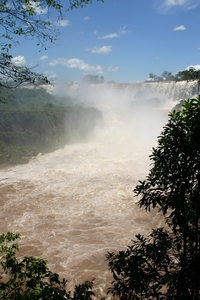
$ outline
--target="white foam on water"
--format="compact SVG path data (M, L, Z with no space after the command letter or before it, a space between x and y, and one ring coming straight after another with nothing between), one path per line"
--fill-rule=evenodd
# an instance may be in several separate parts
M21 233L20 250L20 255L35 255L48 260L50 269L69 280L69 288L88 279L96 278L95 285L98 292L102 297L111 278L105 257L107 251L115 251L126 248L137 233L146 234L154 227L159 225L160 219L156 212L148 213L138 208L133 192L134 187L140 179L144 179L149 169L149 156L152 147L156 145L157 137L167 120L167 115L162 110L144 105L139 108L132 106L133 94L114 92L110 90L100 91L96 93L87 90L87 95L81 97L101 110L105 120L105 127L96 129L96 134L93 140L88 143L69 145L52 153L38 156L25 165L21 165L0 170L1 190L0 228L2 233L9 231Z

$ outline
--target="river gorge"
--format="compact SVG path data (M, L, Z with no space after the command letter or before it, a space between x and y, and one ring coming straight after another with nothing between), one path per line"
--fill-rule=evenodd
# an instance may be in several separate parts
M148 172L150 165L149 157L152 147L156 145L157 137L168 120L168 113L178 101L192 96L198 93L198 85L179 83L179 90L171 91L169 85L155 88L149 93L150 83L147 90L141 87L131 88L126 86L110 87L95 87L80 89L75 88L70 92L77 93L77 99L97 108L103 113L104 125L96 127L93 135L89 141L67 145L53 152L44 155L40 154L30 160L29 164L5 167L0 169L0 202L1 210L0 227L1 234L10 231L21 234L19 255L38 256L47 260L49 268L67 279L69 290L75 285L95 278L95 289L99 298L105 296L106 289L112 279L105 258L107 251L116 251L127 248L137 233L146 234L161 223L162 219L156 211L148 213L138 208L136 199L133 194L133 190L138 181L144 179ZM161 99L158 107L148 100L156 98ZM142 101L142 105L138 105L138 95Z

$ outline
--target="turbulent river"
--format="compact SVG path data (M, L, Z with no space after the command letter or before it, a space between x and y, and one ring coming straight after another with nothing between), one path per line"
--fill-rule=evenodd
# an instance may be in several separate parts
M48 260L48 265L51 270L58 273L69 281L69 288L86 280L91 280L95 277L95 286L97 293L102 297L109 283L112 279L105 258L107 251L114 251L125 249L137 233L147 234L153 227L159 226L160 218L156 212L148 213L136 206L137 200L134 196L133 189L137 182L148 174L149 166L149 156L152 146L156 146L157 137L167 120L167 113L161 109L154 109L148 106L146 110L142 108L131 108L131 101L129 95L123 95L118 92L114 95L108 92L91 97L95 100L95 106L101 110L104 116L105 124L103 128L96 128L95 133L89 142L70 145L51 153L33 158L28 164L0 169L0 234L9 231L21 233L19 255L34 255Z

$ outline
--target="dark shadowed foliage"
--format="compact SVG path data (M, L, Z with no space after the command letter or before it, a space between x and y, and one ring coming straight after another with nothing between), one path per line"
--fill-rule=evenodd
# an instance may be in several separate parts
M117 254L112 253L108 253L107 258L109 262L109 267L113 275L114 280L111 285L109 292L117 296L121 299L152 299L193 299L191 300L199 299L200 285L200 169L200 95L195 99L189 99L184 103L181 111L176 112L174 111L169 114L169 120L158 138L158 144L157 148L153 148L150 158L152 163L152 167L145 181L140 181L134 190L136 194L140 199L138 203L141 208L145 208L148 211L155 208L162 212L166 222L165 229L161 228L155 230L146 238L143 236L138 235L136 240L126 251L122 251Z
M0 236L0 251L1 255L0 264L0 299L7 300L58 300L68 299L69 300L91 300L94 294L92 290L93 285L93 281L87 281L80 285L75 286L74 292L67 291L67 281L64 279L60 280L59 275L50 271L47 266L47 262L41 258L31 257L25 257L21 259L17 258L16 254L18 247L16 240L20 237L19 234L14 234L9 232Z

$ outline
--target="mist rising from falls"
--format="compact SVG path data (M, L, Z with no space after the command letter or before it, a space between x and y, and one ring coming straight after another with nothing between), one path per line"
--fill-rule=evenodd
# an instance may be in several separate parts
M83 282L84 280L96 278L95 284L99 289L101 297L105 294L102 291L111 279L105 259L106 252L123 249L128 245L137 233L144 234L159 224L161 218L155 213L147 213L138 208L132 191L137 182L148 174L149 164L148 157L152 147L156 145L157 137L167 120L167 114L164 108L168 107L167 97L157 108L154 101L147 101L155 96L148 94L148 99L142 99L143 106L137 104L135 95L139 90L125 92L110 88L92 88L86 87L75 91L77 103L82 103L96 107L102 111L104 119L104 126L96 127L95 134L90 142L70 145L51 153L44 155L39 155L27 164L0 170L1 190L0 230L2 234L8 231L20 232L22 236L20 246L22 255L36 255L48 260L50 269L64 276L69 282L69 286Z
M151 81L139 83L112 84L104 84L92 85L93 88L98 90L101 89L109 89L116 90L125 94L129 94L133 97L137 96L137 93L142 91L146 95L145 97L147 101L149 94L149 98L153 97L157 97L161 102L165 102L168 108L172 108L174 104L176 104L182 100L185 100L197 96L200 92L200 84L199 80L194 80L192 81L169 81L153 82ZM76 91L81 87L77 84L73 84L69 86L71 91Z

